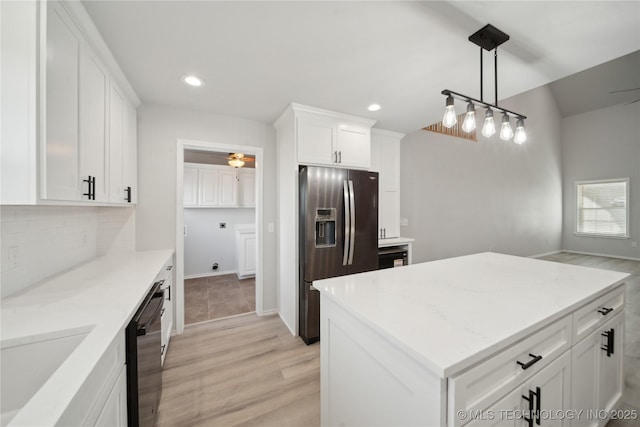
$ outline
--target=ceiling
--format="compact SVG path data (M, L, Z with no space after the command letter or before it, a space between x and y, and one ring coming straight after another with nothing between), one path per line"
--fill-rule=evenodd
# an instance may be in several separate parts
M200 150L184 149L184 162L191 163L195 163L219 165L228 165L228 160L233 153L223 152L216 152ZM244 167L251 168L255 168L255 156L251 155L244 155L242 159L246 161Z
M84 5L142 101L241 117L272 123L291 101L377 120L376 127L403 132L411 132L438 120L443 113L444 97L439 93L446 88L479 98L479 48L466 39L488 22L509 34L511 39L499 48L499 98L503 99L549 83L640 49L640 1L475 1L471 2L391 1L84 1ZM485 101L493 102L493 54L485 52ZM207 82L202 88L186 87L180 77L191 72ZM365 108L374 101L383 107L379 112L370 112Z

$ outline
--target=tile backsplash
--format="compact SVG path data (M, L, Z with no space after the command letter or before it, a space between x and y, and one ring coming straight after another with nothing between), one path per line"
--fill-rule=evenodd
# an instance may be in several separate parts
M1 235L1 296L6 296L26 288L50 276L64 271L93 258L114 251L122 252L135 250L135 208L72 207L74 206L1 206L0 211Z

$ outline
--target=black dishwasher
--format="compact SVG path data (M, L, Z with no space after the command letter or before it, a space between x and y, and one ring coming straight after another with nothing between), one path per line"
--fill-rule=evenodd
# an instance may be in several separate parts
M162 282L156 282L145 298L126 329L127 400L128 422L128 427L151 426L156 425L158 407L162 390L161 341L161 329L160 318L164 297L164 292L161 288Z

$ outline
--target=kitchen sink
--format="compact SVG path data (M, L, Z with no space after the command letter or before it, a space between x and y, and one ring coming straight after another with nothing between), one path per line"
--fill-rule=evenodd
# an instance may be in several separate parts
M0 406L2 410L0 422L0 426L6 426L14 417L48 380L58 368L79 345L90 332L93 326L89 326L54 332L27 339L17 339L0 341L0 363L1 385Z

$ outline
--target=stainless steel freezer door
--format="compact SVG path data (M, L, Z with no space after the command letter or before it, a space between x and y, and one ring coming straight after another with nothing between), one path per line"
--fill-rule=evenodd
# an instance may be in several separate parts
M353 241L353 250L349 257L352 261L348 268L348 274L356 273L374 270L378 269L378 238L377 234L378 226L378 173L365 171L349 170L348 180L352 182L353 189L355 217L355 231L351 237Z
M314 167L305 167L300 174L300 212L301 240L300 244L303 249L301 254L300 263L304 262L304 281L309 282L316 280L348 274L347 265L343 265L345 249L345 203L344 184L347 180L348 170L341 169ZM326 218L325 212L335 210L334 225L322 229L323 233L330 229L335 233L335 245L327 245L324 240L316 243L317 224L318 218ZM375 238L377 224L373 234Z

